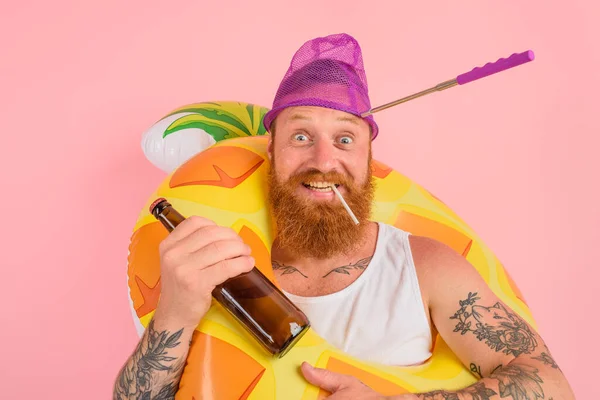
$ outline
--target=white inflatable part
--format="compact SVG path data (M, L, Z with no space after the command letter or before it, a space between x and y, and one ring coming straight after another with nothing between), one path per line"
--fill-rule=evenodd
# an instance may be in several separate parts
M189 112L182 112L167 117L159 121L149 128L143 135L141 143L142 150L146 158L156 167L169 174L192 157L216 143L215 139L209 134L203 130L198 128L193 128L185 129L175 132L163 137L165 131L172 122L184 116L193 114Z

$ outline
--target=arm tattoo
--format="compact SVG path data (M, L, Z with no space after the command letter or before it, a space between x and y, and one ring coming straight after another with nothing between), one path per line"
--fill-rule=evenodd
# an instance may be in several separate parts
M483 376L481 372L481 367L476 365L475 363L471 363L470 366L470 370L473 374L477 376L481 379L483 379Z
M354 264L351 263L347 265L345 265L335 268L323 276L323 278L327 277L330 273L339 273L349 275L351 270L364 270L368 265L372 257L368 257L360 260Z
M494 390L487 388L483 382L479 382L477 383L459 391L460 392L449 392L442 390L438 390L422 394L418 396L419 400L460 400L464 398L479 400L492 400L497 393ZM465 397L465 395L469 395L471 397Z
M536 337L524 320L498 302L490 307L475 304L480 299L477 294L469 292L467 299L459 301L460 308L450 319L458 320L453 332L460 332L462 336L469 332L473 333L479 341L484 341L493 350L517 357L522 354L530 354L538 345Z
M272 261L272 267L274 271L283 271L281 275L285 275L292 274L296 272L297 272L305 278L307 278L308 277L301 272L301 271L296 268L292 266L290 266L282 265L275 261Z
M418 395L419 400L459 400L465 398L477 400L491 400L497 396L514 400L530 400L545 399L542 387L543 381L540 377L536 368L526 365L508 364L510 365L497 367L491 375L490 378L498 380L498 387L499 393L485 386L484 382L480 381L470 386L455 392L450 392L443 390L438 390Z
M547 365L549 365L553 368L561 370L554 360L551 355L545 352L542 352L540 356L534 357L532 357L532 358L540 361Z
M542 352L540 356L532 357L534 359L542 362L547 365L550 365L552 368L557 369L562 372L558 365L553 358L547 346L545 346L547 351L548 352Z
M183 329L171 334L167 331L158 332L154 328L154 320L148 326L148 331L140 341L131 358L123 368L116 384L112 400L134 399L139 400L173 400L178 389L179 383L185 362L185 358L178 360L174 357L167 356L168 350L177 347L180 343L179 339L183 333ZM157 384L156 378L152 375L165 370L167 376L162 383Z
M516 400L531 400L544 399L544 393L542 388L543 380L539 375L537 369L528 365L509 364L492 373L490 377L499 380L499 392L501 398L510 398Z

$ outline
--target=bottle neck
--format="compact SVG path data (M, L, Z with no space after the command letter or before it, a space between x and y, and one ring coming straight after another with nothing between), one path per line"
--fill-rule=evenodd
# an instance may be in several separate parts
M159 220L168 231L171 232L182 222L185 220L185 217L175 210L170 204L163 205L158 206L154 213L155 217Z

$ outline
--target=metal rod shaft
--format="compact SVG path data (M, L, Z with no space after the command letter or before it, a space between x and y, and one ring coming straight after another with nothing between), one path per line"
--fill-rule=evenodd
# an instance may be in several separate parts
M414 99L437 91L441 91L452 87L458 85L457 79L453 79L441 83L433 87L411 95L394 101L374 108L368 111L361 114L363 118L367 116L394 106Z

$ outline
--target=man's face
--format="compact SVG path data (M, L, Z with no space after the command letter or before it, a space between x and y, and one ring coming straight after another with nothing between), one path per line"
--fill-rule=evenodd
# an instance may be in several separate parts
M370 171L371 151L370 129L367 122L348 113L325 108L304 106L287 108L278 115L275 124L275 132L270 139L268 149L271 162L269 198L277 227L277 237L279 245L298 256L306 256L322 258L349 251L361 239L369 217L374 188ZM360 222L356 226L331 188L332 183L336 186Z

